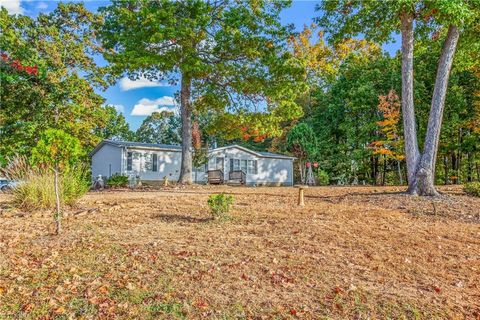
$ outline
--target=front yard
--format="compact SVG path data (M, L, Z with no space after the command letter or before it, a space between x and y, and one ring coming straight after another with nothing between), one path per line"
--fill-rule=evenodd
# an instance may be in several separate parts
M446 196L440 200L412 198L399 194L400 188L362 187L323 187L306 189L306 207L296 206L297 190L292 188L249 188L220 186L141 192L112 192L90 193L82 199L78 207L68 211L62 236L54 236L51 214L18 212L9 208L9 195L0 196L0 318L86 318L154 319L159 318L207 318L226 319L249 318L298 318L307 319L330 318L480 318L480 198L466 197L458 187L442 188ZM221 190L235 195L235 206L228 221L210 221L207 204L207 196Z

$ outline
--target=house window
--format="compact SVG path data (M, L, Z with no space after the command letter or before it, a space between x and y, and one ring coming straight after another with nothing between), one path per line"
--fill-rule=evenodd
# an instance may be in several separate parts
M236 171L240 170L240 160L238 159L230 159L230 171Z
M153 154L152 157L152 171L156 172L157 170L158 172L158 156L157 154Z
M240 170L241 170L246 173L247 173L247 160L241 160L241 166Z
M248 160L248 173L255 174L257 174L258 170L257 165L257 160Z
M257 160L248 160L234 159L230 159L230 171L238 171L240 170L246 172L244 173L257 174Z
M217 157L216 160L216 170L222 170L223 172L224 168L224 158L222 157Z
M127 155L127 171L131 171L132 169L132 164L133 154L132 152L128 152Z
M144 153L145 163L145 170L150 171L156 172L158 168L157 163L157 154Z
M145 161L144 162L144 166L146 171L152 171L152 154L145 153L144 156Z

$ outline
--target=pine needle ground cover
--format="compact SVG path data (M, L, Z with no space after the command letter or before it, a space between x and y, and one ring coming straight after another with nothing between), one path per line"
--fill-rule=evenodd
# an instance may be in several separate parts
M64 220L64 233L54 237L50 214L39 212L26 214L10 208L11 195L0 195L0 318L51 319L56 318L117 319L222 319L253 318L278 319L415 318L424 319L465 318L474 319L480 317L480 218L478 214L480 199L465 195L460 187L439 188L446 195L438 200L412 198L399 194L400 188L363 187L351 188L328 187L310 188L306 191L305 207L296 206L297 189L291 188L249 188L221 186L139 192L106 192L90 193L82 198L78 208L72 209ZM207 201L212 193L234 194L235 202L228 221L211 220Z

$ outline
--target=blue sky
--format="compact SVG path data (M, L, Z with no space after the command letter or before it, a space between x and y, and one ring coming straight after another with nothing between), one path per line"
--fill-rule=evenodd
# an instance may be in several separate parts
M140 79L140 81L132 81L127 78L123 78L115 85L104 91L98 93L106 99L106 104L114 105L118 111L122 112L130 126L134 131L138 128L147 115L156 110L165 109L175 109L173 97L178 90L178 86L169 86L163 83L159 83L151 82L145 79ZM297 30L301 30L304 25L308 25L312 22L312 18L320 14L314 10L318 1L293 1L292 6L282 12L281 17L283 23L288 24L293 24ZM57 1L47 0L0 0L1 5L7 8L10 13L17 13L35 16L40 12L48 12L53 10L57 6ZM83 1L88 9L94 11L101 6L107 5L109 1L99 0L92 1ZM382 48L392 55L399 49L399 37L395 35L396 43L385 44Z

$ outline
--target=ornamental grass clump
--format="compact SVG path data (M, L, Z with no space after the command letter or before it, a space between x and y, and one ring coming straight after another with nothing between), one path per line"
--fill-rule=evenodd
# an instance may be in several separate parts
M24 210L55 209L56 205L56 200L54 182L54 172L46 167L30 165L26 157L19 156L10 160L6 168L2 169L0 173L10 180L15 181L15 185L11 191L13 198L13 205ZM75 204L79 198L89 190L88 173L84 166L68 168L59 178L59 187L61 204L71 206Z
M214 194L209 196L208 203L210 210L213 219L228 218L228 213L230 209L234 202L234 198L232 195L228 195L224 193Z

